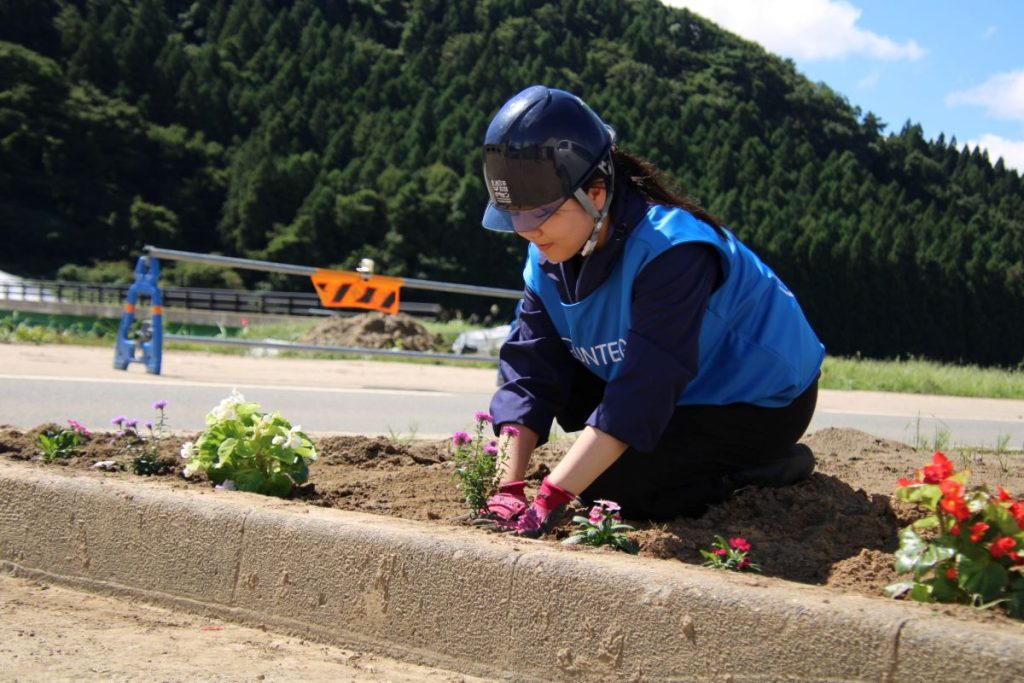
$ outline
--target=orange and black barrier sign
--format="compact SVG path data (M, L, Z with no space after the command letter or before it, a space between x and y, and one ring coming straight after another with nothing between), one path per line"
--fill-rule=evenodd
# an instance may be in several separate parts
M356 272L339 271L319 269L310 277L324 307L357 308L380 311L392 314L399 312L400 291L405 279L399 277L381 276L376 275L366 278Z

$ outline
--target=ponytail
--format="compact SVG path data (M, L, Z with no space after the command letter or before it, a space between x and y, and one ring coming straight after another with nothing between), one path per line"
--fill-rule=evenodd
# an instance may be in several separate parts
M683 209L710 226L720 235L726 237L721 221L688 198L684 192L678 193L670 188L661 171L649 162L622 150L617 147L612 147L612 154L615 176L628 184L649 202Z

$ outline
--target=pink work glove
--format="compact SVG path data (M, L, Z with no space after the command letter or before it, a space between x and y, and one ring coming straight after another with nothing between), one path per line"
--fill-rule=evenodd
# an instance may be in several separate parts
M536 538L545 534L562 518L565 507L576 496L570 492L550 482L548 478L544 478L536 497L526 511L517 518L508 522L497 522L496 530L530 538Z
M502 522L510 522L519 517L528 507L528 502L525 493L525 481L515 481L498 486L498 492L489 498L484 508L481 512L481 516L491 520L496 520Z

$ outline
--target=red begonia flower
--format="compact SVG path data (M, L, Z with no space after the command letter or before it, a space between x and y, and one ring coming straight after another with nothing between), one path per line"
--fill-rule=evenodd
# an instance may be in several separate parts
M970 540L973 542L978 542L989 528L988 524L984 522L979 522L971 526L971 535Z
M940 489L944 497L955 498L962 498L964 491L964 485L961 483L947 478L940 483Z
M933 455L932 464L924 467L922 471L923 477L925 483L934 484L939 483L953 474L953 465L943 453L936 451Z
M950 529L951 534L956 536L960 535L960 533L961 529L959 524L955 523L954 523Z
M948 566L945 572L946 578L950 580L956 580L958 575L957 570L955 566Z
M1011 501L1012 497L1010 493L1005 489L1001 485L998 488L998 494L999 500L1004 502L1007 501Z
M1011 551L1015 547L1016 541L1012 537L1004 536L993 542L990 548L990 553L993 558L999 558Z
M953 515L958 520L962 522L970 516L970 511L966 503L963 498L943 498L940 502L940 506L944 511Z

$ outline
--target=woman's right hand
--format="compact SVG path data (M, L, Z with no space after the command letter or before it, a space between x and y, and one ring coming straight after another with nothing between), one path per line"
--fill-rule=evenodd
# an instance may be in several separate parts
M481 511L481 518L503 522L510 522L516 520L528 507L528 502L525 493L525 481L513 481L499 486L497 492L487 501L485 509Z

